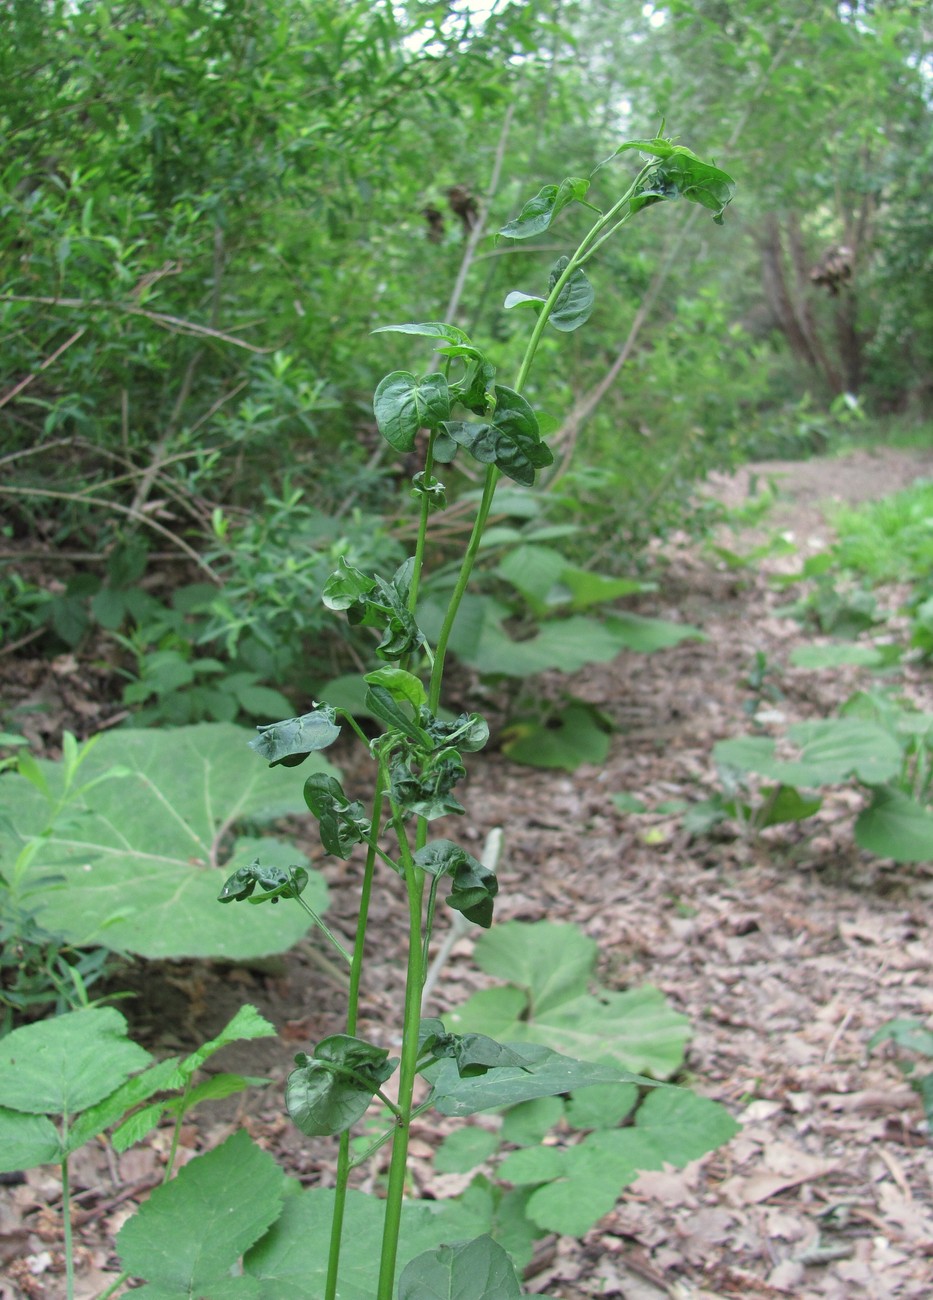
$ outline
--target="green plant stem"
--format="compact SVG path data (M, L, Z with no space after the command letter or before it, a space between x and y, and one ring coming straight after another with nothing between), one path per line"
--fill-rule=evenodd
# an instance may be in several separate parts
M295 898L332 945L352 967L353 959L351 955L344 947L329 928L312 908L296 892Z
M492 503L500 472L495 465L488 465L482 496L454 590L451 596L434 652L434 661L429 688L428 707L436 713L440 700L440 694L449 639L464 595L468 585Z
M393 806L393 822L399 840L401 861L404 870L409 908L409 934L402 1049L399 1071L398 1116L394 1134L388 1181L377 1300L392 1300L405 1184L414 1085L417 1067L423 973L421 922L423 903L424 872L415 866L400 810Z
M127 1271L123 1271L107 1288L96 1297L96 1300L108 1300L116 1291L121 1285L129 1279L130 1275Z
M426 491L422 496L420 505L419 522L412 577L408 600L408 609L413 615L416 610L425 550L430 509L430 497ZM433 468L433 450L436 431L431 430L423 470L425 486L429 483Z
M64 1247L66 1274L66 1290L67 1300L74 1300L74 1272L70 1184L67 1155L61 1162Z
M619 217L629 203L644 175L652 164L647 164L641 171L621 199L591 227L572 256L544 303L530 335L515 383L515 391L522 393L531 370L538 346L550 316L562 291L572 276L593 253L598 245L628 219L628 215ZM466 592L490 511L500 472L494 464L487 468L482 496L454 590L451 596L435 649L429 692L429 706L435 713L438 707L448 644L463 597Z
M372 840L368 844L361 889L354 948L350 966L350 982L346 1018L346 1031L349 1037L357 1033L360 991L365 951L366 932L373 887L376 857L379 852L375 842L378 836L386 777L384 766L379 763L373 797L371 824L373 828ZM336 1300L342 1236L349 1176L352 1165L350 1158L350 1135L348 1130L340 1134L336 1176L335 1193L324 1300Z

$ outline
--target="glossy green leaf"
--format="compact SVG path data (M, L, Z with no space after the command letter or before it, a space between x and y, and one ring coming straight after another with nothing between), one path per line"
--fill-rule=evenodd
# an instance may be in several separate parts
M377 386L374 397L374 413L379 431L398 452L407 453L413 449L417 433L423 428L433 429L450 417L450 398L446 379L441 373L434 373L418 378L409 372L399 371L388 375Z
M561 332L572 332L581 327L589 318L595 304L595 293L592 285L582 269L577 269L560 292L549 317L549 323ZM549 276L549 291L552 291L569 263L568 257L561 257L554 265Z
M400 1277L398 1287L398 1300L508 1300L522 1295L520 1283L508 1254L491 1236L485 1235L472 1241L444 1245L418 1256L407 1264Z
M546 300L542 296L530 295L520 291L510 291L505 298L503 305L504 310L511 310L517 307L529 307L540 308Z
M423 683L418 677L401 669L386 666L364 675L364 680L371 685L379 685L385 688L396 701L409 703L415 711L427 703L427 693Z
M346 1130L365 1113L375 1093L393 1072L396 1062L388 1060L388 1051L351 1036L338 1033L318 1043L311 1056L303 1053L298 1056L299 1067L288 1076L286 1088L286 1105L293 1122L307 1136L335 1135Z
M112 1007L84 1009L16 1029L0 1040L0 1106L33 1114L74 1116L98 1102L152 1060L150 1054L128 1038L126 1019Z
M571 203L584 201L590 182L582 178L568 177L559 184L547 184L531 199L524 204L518 216L499 230L499 236L517 239L525 239L545 232L560 213Z
M441 1060L427 1067L422 1073L433 1084L432 1105L444 1115L463 1116L482 1111L506 1107L537 1098L560 1095L582 1087L598 1084L635 1082L648 1086L653 1081L612 1064L603 1064L567 1057L537 1043L515 1041L502 1044L507 1048L518 1053L525 1063L523 1067L506 1067L491 1069L480 1075L461 1076L456 1062L450 1059Z
M880 786L873 790L871 804L861 812L856 820L854 834L860 847L878 856L908 863L933 861L933 811L917 802L902 790L887 786Z
M124 1268L133 1275L181 1296L227 1296L231 1273L245 1251L259 1239L280 1214L283 1200L285 1178L272 1157L258 1148L242 1129L210 1152L183 1165L171 1181L155 1189L117 1235L117 1249Z
M384 686L377 683L370 686L366 693L365 700L366 711L371 716L385 723L390 729L401 733L417 744L430 749L430 740L423 728L414 721L409 710L398 696ZM367 681L372 676L368 674Z
M358 605L365 605L367 598L376 589L376 580L348 563L342 555L338 561L338 569L325 581L322 591L322 600L326 607L336 611L348 610Z
M228 724L206 724L172 729L116 730L103 734L81 766L82 780L92 785L69 806L43 842L42 854L31 864L23 883L27 888L51 874L63 877L62 888L38 890L34 896L42 924L80 947L100 945L153 958L210 957L241 959L283 951L304 934L311 921L299 907L241 908L219 906L215 900L225 878L258 857L269 866L308 865L301 853L271 838L237 837L239 823L257 823L304 810L300 787L257 761L247 746L250 732ZM8 823L0 822L0 855L17 855L22 838L42 831L48 821L48 806L41 794L19 775L7 773L2 780L9 799ZM306 897L316 912L326 908L326 889L321 878L313 873ZM62 783L61 764L41 764L57 799ZM314 754L306 762L317 770L334 771ZM232 841L232 856L224 863L223 855ZM116 767L126 775L107 777Z
M392 332L415 336L421 336L441 339L451 344L469 346L470 340L467 334L455 326L440 322L428 322L426 323L409 323L383 326L372 330L373 334Z
M553 463L553 455L540 438L537 420L531 407L521 395L501 385L496 385L494 390L496 402L495 409L487 423L449 421L444 426L445 432L482 464L495 464L504 474L520 483L530 486L535 482L535 470Z
M335 724L335 711L325 705L315 705L313 711L301 716L256 727L260 735L249 742L249 746L272 767L279 765L294 766L303 761L310 753L319 751L331 745L340 736L341 728Z

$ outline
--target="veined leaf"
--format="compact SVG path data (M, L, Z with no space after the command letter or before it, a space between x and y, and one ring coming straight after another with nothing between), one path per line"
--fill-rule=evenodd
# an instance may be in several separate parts
M54 824L25 875L26 888L55 873L64 879L61 888L39 887L33 896L42 924L79 946L101 945L153 958L213 956L239 959L284 951L307 931L310 920L300 907L244 908L218 906L215 898L226 876L259 856L267 866L309 865L298 851L271 838L234 838L230 860L217 866L222 847L239 821L260 822L304 810L300 788L257 761L246 745L250 732L229 724L207 724L166 730L118 730L103 734L81 766L86 789ZM0 855L17 854L24 838L42 832L48 820L48 801L27 781L16 774L5 774L2 787L10 802L5 822L0 820ZM326 890L320 875L313 873L305 896L316 912L326 908ZM61 791L61 764L40 764L56 799ZM318 755L306 760L316 771L335 772Z
M600 1062L660 1078L669 1078L681 1065L689 1029L687 1019L670 1008L660 991L650 986L619 992L600 988L595 994L587 992L595 961L595 946L576 926L551 923L525 924L511 921L483 936L476 944L475 957L481 968L511 983L504 987L482 990L443 1017L449 1030L459 1033L475 1030L513 1044L548 1044L572 1058ZM614 1081L609 1077L589 1080L594 1083Z
M525 239L545 232L563 209L574 202L583 202L589 187L589 180L569 176L558 185L550 184L543 187L538 194L524 204L518 217L500 229L499 236L517 239Z
M388 375L377 386L374 397L374 412L379 431L398 452L407 453L413 449L416 435L421 428L434 429L450 416L450 397L446 379L441 373L434 373L418 378L409 372L397 371Z

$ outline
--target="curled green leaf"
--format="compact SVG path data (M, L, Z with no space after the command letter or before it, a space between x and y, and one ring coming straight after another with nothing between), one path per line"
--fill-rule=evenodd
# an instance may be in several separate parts
M423 336L443 339L452 344L470 346L470 340L468 335L457 327L443 322L428 322L426 323L410 323L381 326L371 332L375 334L387 332L395 332L415 336Z
M589 186L589 181L583 178L567 177L558 185L550 184L543 187L536 196L526 202L520 212L518 217L500 229L499 236L520 239L528 238L542 233L548 229L561 211L573 202L584 202Z
M274 904L281 898L298 898L308 883L309 875L305 867L291 866L287 868L264 866L256 859L251 864L240 868L227 879L218 897L218 901L225 903L248 900L252 905L268 901Z
M495 464L504 474L527 486L533 485L536 469L553 463L553 455L540 438L538 423L532 408L521 395L502 385L495 385L495 410L488 421L481 423L449 421L442 428L456 442L467 449L480 463Z
M412 496L419 500L427 499L429 512L445 508L447 503L445 485L432 475L426 475L424 471L420 471L413 476L412 483Z
M273 767L278 765L297 766L313 752L326 748L338 738L342 729L335 724L336 711L326 705L317 705L306 715L256 727L260 735L247 743Z
M356 845L367 840L371 832L371 824L361 803L349 800L337 779L325 773L313 773L305 782L303 793L306 805L318 821L321 841L326 852L345 860Z
M450 792L466 773L460 754L455 749L446 748L431 754L413 753L398 755L390 769L390 799L406 812L432 820L443 815L464 813L463 807Z
M348 610L357 606L365 606L366 599L376 586L375 579L351 565L341 556L338 561L338 569L325 581L322 591L322 601L327 608L338 612Z
M574 272L561 291L549 317L549 323L555 328L563 332L574 332L590 318L595 302L595 295L592 285L581 268ZM567 257L560 257L551 270L549 280L549 291L553 290L570 261Z
M388 1051L349 1035L337 1034L318 1042L311 1056L301 1052L295 1059L299 1067L289 1075L286 1087L286 1105L293 1122L307 1136L336 1135L346 1130L364 1114L373 1096L394 1071L397 1061L388 1059Z
M726 172L702 160L690 150L661 138L625 142L600 167L626 151L636 150L658 158L659 162L648 171L631 201L631 210L634 214L642 208L667 199L681 197L700 204L713 212L715 222L722 224L724 210L734 196L735 182Z
M498 883L495 873L451 840L439 839L430 842L414 855L415 864L433 875L448 874L452 880L452 888L445 900L452 909L459 911L471 922L487 929L491 925L494 899L498 891Z

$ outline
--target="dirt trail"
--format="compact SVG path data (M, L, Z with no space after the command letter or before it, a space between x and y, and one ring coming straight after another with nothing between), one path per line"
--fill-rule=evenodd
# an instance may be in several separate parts
M626 654L560 684L605 709L618 727L607 764L568 775L517 767L496 754L473 764L466 799L474 824L453 829L478 843L494 825L507 828L497 918L574 920L601 945L601 980L614 989L652 982L692 1021L688 1074L697 1090L725 1103L744 1127L732 1144L681 1171L644 1175L584 1240L556 1239L528 1288L564 1300L600 1296L628 1300L765 1300L772 1297L896 1300L933 1295L933 1183L921 1105L887 1050L868 1055L868 1039L888 1019L932 1016L929 871L870 860L851 841L852 793L840 790L806 831L777 829L756 840L689 840L675 816L620 814L609 796L629 790L650 806L676 797L694 799L716 782L709 749L716 740L746 730L747 674L757 650L780 670L780 712L786 720L828 714L864 680L855 669L829 674L787 668L789 652L805 638L796 624L773 615L778 600L763 574L720 572L694 546L671 547L662 597L647 613L699 623L708 639L648 657ZM279 1026L283 1041L231 1050L224 1066L283 1079L294 1051L339 1028L343 995L320 966L313 938L271 973L163 966L139 971L140 1004L124 1004L153 1043L168 1049L216 1031L242 1001L252 1001ZM828 536L819 502L836 494L855 501L882 495L933 471L933 456L859 453L846 460L758 466L711 489L736 505L746 499L751 473L777 480L783 499L752 536L729 539L735 550L780 527L801 539ZM326 1143L308 1147L281 1117L279 1088L251 1094L244 1114L219 1121L209 1107L185 1135L192 1151L219 1138L236 1118L307 1182L329 1181L334 1155ZM395 1022L401 974L393 923L397 904L381 902L360 1032L381 1041ZM112 1237L131 1206L104 1204L79 1232L83 1253L79 1296L94 1295L113 1268ZM159 1141L121 1158L114 1175L101 1152L81 1153L74 1175L77 1188L138 1182L141 1188L160 1166ZM471 939L458 942L436 992L435 1010L457 1003L485 981L470 962ZM31 1206L55 1192L48 1170L35 1174L8 1199L34 1253L44 1247ZM349 933L355 914L357 868L324 862L332 890L331 924ZM415 1136L414 1190L425 1195L445 1190L428 1157L445 1128L424 1118ZM62 1294L50 1273L39 1292L0 1283L1 1300ZM909 690L933 708L929 671L910 673ZM295 825L302 847L320 856L304 825Z

